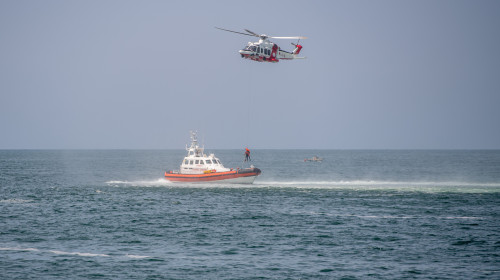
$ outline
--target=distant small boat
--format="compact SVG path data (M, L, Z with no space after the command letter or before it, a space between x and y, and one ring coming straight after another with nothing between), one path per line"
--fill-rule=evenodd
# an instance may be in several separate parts
M252 184L257 176L261 174L261 170L252 166L249 168L238 169L225 168L217 157L213 154L208 155L204 154L204 148L199 147L195 132L191 132L191 138L192 142L190 148L186 147L188 153L181 164L179 171L165 171L165 177L166 179L173 182L203 182L220 181L230 183Z
M304 162L322 162L323 159L316 156L315 156L311 158L308 158L304 159Z

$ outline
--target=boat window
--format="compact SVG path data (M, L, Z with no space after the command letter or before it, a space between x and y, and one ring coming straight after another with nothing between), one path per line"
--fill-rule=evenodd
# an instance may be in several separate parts
M186 165L190 162L186 159L185 161L184 161L185 166Z
M190 160L190 163L188 164L193 165L193 160Z
M212 163L210 159L207 159L206 162L207 164L211 164Z
M199 164L199 160L197 160L196 159L195 164Z

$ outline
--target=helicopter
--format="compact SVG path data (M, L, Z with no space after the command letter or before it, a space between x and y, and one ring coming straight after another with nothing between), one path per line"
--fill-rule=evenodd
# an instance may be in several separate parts
M246 33L224 29L223 28L215 27L220 30L260 38L258 42L248 42L247 46L239 51L242 58L249 59L254 61L263 62L267 62L276 63L282 60L305 59L305 57L299 57L298 55L303 47L299 43L301 39L306 39L307 37L300 36L284 37L280 37L268 36L264 34L260 35L249 30L245 28ZM278 39L298 39L297 44L291 43L296 48L291 52L283 50L276 44L270 41L269 42L269 38Z

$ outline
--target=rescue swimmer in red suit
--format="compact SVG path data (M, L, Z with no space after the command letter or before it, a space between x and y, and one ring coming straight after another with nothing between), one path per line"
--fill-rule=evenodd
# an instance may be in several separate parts
M250 150L247 148L245 148L245 161L244 159L245 163L247 161L251 161L250 154Z

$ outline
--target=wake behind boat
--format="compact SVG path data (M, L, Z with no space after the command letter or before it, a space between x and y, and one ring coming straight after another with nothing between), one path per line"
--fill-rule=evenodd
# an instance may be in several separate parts
M196 132L191 132L191 146L185 149L189 152L181 164L180 170L171 170L165 172L165 178L170 181L175 182L203 182L220 181L226 183L233 183L252 184L257 176L261 173L260 169L254 167L253 165L249 168L239 169L225 168L218 158L213 154L206 155L203 148L199 146L197 141Z

